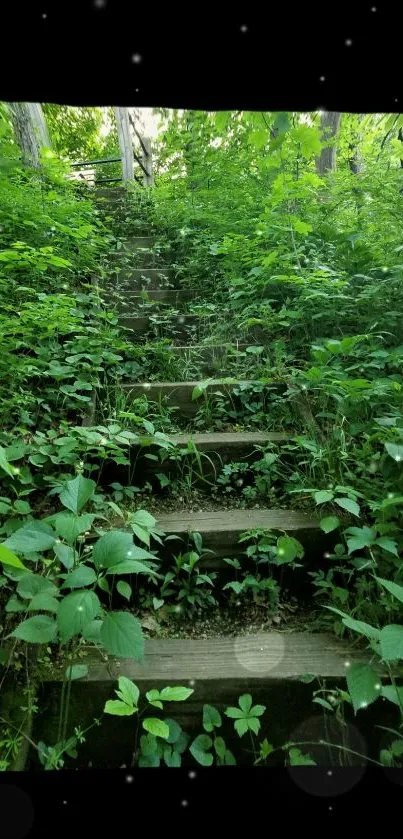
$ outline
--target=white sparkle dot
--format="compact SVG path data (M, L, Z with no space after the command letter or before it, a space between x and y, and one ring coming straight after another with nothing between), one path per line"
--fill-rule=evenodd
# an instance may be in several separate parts
M377 7L373 6L372 8L371 6L371 12L375 13L377 11Z
M392 499L394 497L394 493L388 493L388 496L387 494L388 499Z
M333 772L332 774L332 770L328 770L327 773L328 776L332 776Z
M240 31L244 33L248 31L248 27L246 25L243 25L240 27Z
M135 92L139 92L139 89L137 88L136 87Z
M278 555L280 556L284 555L284 549L280 548L278 551Z
M42 14L42 19L47 19L47 14L45 13ZM63 803L65 803L64 801Z
M65 799L63 802L63 805L66 805L67 803L67 802Z
M196 772L192 770L192 771L189 772L188 775L189 778L192 779L196 778Z
M321 76L320 79L321 82L324 82L326 77L325 76Z
M328 811L332 811L333 809L334 808L330 805L328 809L330 810Z
M401 456L400 455L396 455L395 460L397 461L395 462L400 462L401 458Z
M181 801L181 806L183 807L187 807L188 805L188 801L184 800Z
M81 606L79 606L77 610L77 611L81 612L83 611L83 607Z
M381 689L381 685L382 684L379 683L375 684L375 688L376 690L380 690Z
M127 775L125 778L125 782L128 783L132 783L134 781L134 777L131 775Z
M96 8L100 9L105 7L106 5L106 0L94 0L93 4L95 8Z
M192 678L189 682L189 686L194 687L195 685L195 680L193 679Z
M365 708L367 707L367 703L366 702L362 702L360 706L361 708Z
M396 103L399 101L398 98L395 98L394 101Z
M127 554L128 557L131 557L132 555L132 551L128 551Z
M344 665L346 668L350 667L351 663L352 662L346 661L344 664Z
M345 45L349 47L350 46L351 46L353 42L352 39L346 39L345 41Z
M325 559L329 559L330 558L330 554L327 552L326 551L323 555Z
M149 389L151 387L150 383L145 383L144 386L145 389Z
M185 320L184 316L180 316L178 319L178 323L181 324L182 324L186 321Z
M141 63L142 59L142 56L137 53L133 55L132 56L132 62L136 64L137 64Z

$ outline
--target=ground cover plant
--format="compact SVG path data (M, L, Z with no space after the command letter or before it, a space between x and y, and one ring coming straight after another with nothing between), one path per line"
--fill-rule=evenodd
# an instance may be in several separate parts
M68 177L74 158L116 153L116 133L102 139L99 110L44 106L53 148L42 149L41 166L28 165L21 156L10 108L0 105L0 580L3 684L11 670L26 690L26 712L37 711L34 685L43 667L64 664L57 744L37 744L38 759L45 768L60 768L85 735L68 731L71 682L86 675L84 648L89 642L115 656L141 658L145 630L158 635L164 625L211 614L214 608L254 608L268 624L284 606L285 579L305 569L318 625L344 638L357 635L384 669L351 670L344 693L319 688L313 699L333 718L350 706L356 714L380 697L396 706L397 722L379 760L384 765L398 765L401 755L402 564L403 528L402 304L403 120L400 115L340 115L332 123L326 114L156 111L161 123L155 150L156 187L148 191L134 183L113 209ZM158 526L157 504L205 505L208 501L231 509L287 508L316 514L330 545L314 568L300 540L280 530L243 533L238 555L224 557L225 573L206 567L213 558L198 532L175 544ZM204 732L191 742L173 720L154 719L132 743L138 766L179 765L186 748L201 765L228 764L237 759L216 732L220 712L208 705L203 717ZM253 446L253 454L234 459L198 447L191 436L207 432L244 433L282 431L288 439ZM180 303L156 304L147 272L140 295L129 301L130 272L144 266L170 265L160 288L197 292ZM191 381L194 412L188 416L165 399L129 393L125 385ZM258 733L261 710L247 694L231 712L237 734ZM1 760L7 770L19 748L21 721L2 719ZM138 714L137 685L124 683L106 713ZM285 760L293 764L316 760L309 743L284 746ZM265 741L252 747L253 762L263 762L283 746ZM135 335L119 321L123 317L148 318L145 334ZM152 230L155 242L132 255L131 238ZM166 688L165 701L188 699L175 688ZM146 700L159 709L165 698L151 691ZM186 432L191 439L176 445L173 435ZM38 661L31 661L29 649L40 650Z

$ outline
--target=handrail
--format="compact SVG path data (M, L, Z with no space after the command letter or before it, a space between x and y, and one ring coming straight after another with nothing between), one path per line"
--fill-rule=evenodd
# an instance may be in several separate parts
M106 163L119 162L121 161L121 157L117 157L119 158L111 158L100 160L87 161L83 161L78 163L73 163L72 162L71 167L77 167L91 165L103 164Z

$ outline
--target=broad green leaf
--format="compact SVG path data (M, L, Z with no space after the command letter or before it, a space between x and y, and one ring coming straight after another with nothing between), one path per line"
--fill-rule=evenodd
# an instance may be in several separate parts
M79 514L84 506L94 493L96 486L94 481L86 478L79 474L72 480L67 482L60 495L60 501L63 505L65 507L74 513Z
M291 766L304 766L308 765L317 766L316 762L308 755L302 753L299 748L290 748L289 751L289 758Z
M262 149L267 143L269 139L269 131L265 129L259 129L249 133L248 138L248 144L254 146L258 150Z
M244 694L239 697L238 702L240 707L244 713L245 714L249 714L252 704L252 698L250 694Z
M221 737L215 737L214 742L214 749L218 757L223 760L225 756L226 751L226 747L224 739Z
M385 536L382 536L377 539L375 543L377 545L387 552L391 553L397 557L399 556L397 543L393 540Z
M67 588L82 588L92 584L96 581L97 577L94 569L83 564L73 570L68 574L61 587L62 589Z
M131 680L124 676L120 676L118 680L120 698L129 705L133 705L137 707L139 698L140 692L138 688Z
M166 739L169 737L170 729L166 722L154 717L149 718L145 718L142 722L143 728L148 732L156 736Z
M403 706L403 687L397 687L393 685L382 685L381 695L394 704L401 707Z
M132 615L127 612L110 612L106 616L103 622L100 634L100 640L106 650L109 654L118 656L124 658L133 658L140 662L143 658L144 654L144 641L140 621Z
M252 707L250 711L250 715L254 717L258 717L262 715L265 711L266 710L266 706L261 705L257 705Z
M348 553L350 554L357 550L362 550L363 548L371 546L374 542L376 538L376 534L375 530L364 525L362 528L353 527L349 528L345 531L347 537Z
M132 534L123 531L115 530L105 534L98 539L93 550L92 559L97 569L108 568L112 567L125 560L133 557L134 546Z
M132 589L130 585L126 582L124 581L118 581L116 588L119 593L122 596L129 602L132 596Z
M397 462L401 462L403 459L403 445L396 444L387 442L385 443L385 447L389 455Z
M236 729L237 734L241 737L248 731L249 727L249 719L241 718L243 719L236 719L234 723L235 731Z
M277 554L276 558L279 564L285 564L292 561L297 557L301 558L304 554L304 550L300 542L294 538L289 536L280 536L277 542Z
M305 674L301 676L300 676L298 680L299 681L308 684L314 681L314 680L318 677L312 674Z
M214 743L208 735L201 734L196 737L189 747L189 751L198 763L204 766L211 766L213 763L214 757L209 751Z
M104 709L104 713L121 716L130 716L136 713L137 709L119 700L108 700L105 705Z
M334 501L336 503L341 507L354 515L358 517L360 514L360 508L357 502L350 499L350 498L343 497L341 498L335 498Z
M381 578L375 577L376 581L389 591L396 599L403 603L403 587L391 581Z
M61 640L63 644L75 636L81 634L83 628L87 625L100 613L101 609L100 601L95 593L88 590L84 590L71 593L63 598L60 603L57 617L57 621Z
M334 607L325 606L325 608L341 616L343 620L343 624L354 631L355 631L371 640L378 641L380 636L380 630L364 622L356 620L347 615Z
M146 756L150 756L156 754L158 749L157 739L151 734L150 734L140 736L140 746L142 755Z
M8 565L13 567L22 569L27 570L19 558L8 548L4 544L0 544L0 562L4 564L4 565Z
M26 554L40 552L48 550L53 547L55 540L55 533L49 525L42 521L32 521L25 524L11 535L3 544L12 551L19 553Z
M254 734L257 735L260 729L260 721L258 718L254 717L248 717L246 721L248 724L248 728L253 731ZM238 723L242 722L243 721L239 720L234 723L236 729Z
M245 716L245 713L239 708L233 707L228 707L224 712L225 715L232 719L237 719L242 718L242 720Z
M42 592L44 593L39 593L34 596L26 607L27 611L49 611L53 613L57 613L59 605L59 601L55 599L52 595L46 592Z
M55 639L57 632L57 624L50 616L44 615L36 615L24 621L11 633L11 637L15 637L27 642L33 643L44 644L49 643Z
M58 591L56 587L49 579L38 574L28 572L22 576L17 585L16 590L20 597L27 599L33 598L36 594L45 593L53 595L57 595Z
M179 724L175 720L169 719L165 720L169 728L169 734L166 739L168 744L174 744L178 742L180 737L182 733L182 730Z
M88 666L81 664L74 664L70 665L66 668L65 675L66 679L70 681L80 679L88 675Z
M206 732L212 732L215 727L219 727L222 725L222 721L221 716L219 712L215 707L208 704L203 704L203 726Z
M0 468L8 475L13 478L14 478L14 472L12 468L10 466L8 462L6 454L4 449L1 445L0 448Z
M334 492L326 490L322 490L314 493L314 499L316 503L317 504L321 504L331 502L334 497Z
M403 658L403 626L390 624L392 625L385 626L380 632L379 638L380 642L381 655L384 661L396 661Z
M184 701L190 697L194 693L193 689L181 686L177 686L171 687L167 686L161 690L159 694L159 698L163 701Z
M181 766L181 756L178 752L173 750L171 746L166 746L164 749L163 756L166 766L171 767L177 768Z
M157 572L149 566L136 560L128 559L120 562L115 565L108 567L106 574L110 575L131 574L143 574L156 576Z
M338 517L334 516L328 516L320 519L320 527L325 533L329 533L336 529L340 525L340 521Z
M100 632L102 627L103 621L99 619L94 619L82 629L82 637L87 641L95 643L100 643Z
M5 608L5 612L13 612L18 613L27 611L27 603L22 601L14 594L13 594L6 603Z
M71 545L77 538L81 534L91 529L95 516L94 514L84 514L80 516L77 516L71 513L62 512L48 519L48 521L52 521L57 534ZM56 545L54 547L56 551Z
M381 688L380 677L372 667L366 664L358 663L351 665L346 671L346 676L348 689L353 705L355 713L362 708L365 708L379 697L381 693Z

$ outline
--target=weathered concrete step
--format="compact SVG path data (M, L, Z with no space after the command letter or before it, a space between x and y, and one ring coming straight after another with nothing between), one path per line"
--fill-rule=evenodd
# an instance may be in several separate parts
M142 694L153 688L160 690L168 685L190 685L194 693L184 702L172 703L164 709L163 716L173 717L192 738L202 731L203 704L212 704L222 713L229 706L237 706L240 694L251 693L254 705L261 704L267 709L262 717L260 737L265 737L277 748L296 738L296 731L303 722L305 727L297 739L317 741L321 739L342 744L346 733L342 726L335 730L330 719L323 720L323 709L312 703L312 694L317 685L299 682L300 677L309 674L326 679L326 687L338 686L346 690L346 663L369 662L368 653L327 634L264 632L252 635L195 640L175 639L145 639L145 656L141 663L128 659L102 661L99 653L88 647L88 655L79 660L88 666L88 676L71 682L69 725L72 732L77 725L89 731L71 768L88 768L88 760L95 769L111 769L130 764L133 750L133 718L104 715L100 728L92 726L93 719L101 717L106 700L115 698L118 676L125 676L137 684ZM32 740L56 743L62 673L45 670L39 706L41 710L35 717ZM379 736L370 738L380 710L374 702L375 712L369 707L363 715L354 718L354 731L365 725L363 732L369 752L379 757ZM231 721L223 717L223 734L227 746L236 756L238 766L251 766L253 757L243 751ZM316 758L319 764L329 766L329 750L322 747ZM196 762L186 754L183 758L183 766L198 769ZM284 765L284 755L280 750L275 757L275 765ZM339 752L334 751L332 758L339 759ZM162 712L156 709L154 714L160 717ZM311 748L302 748L302 752L311 752ZM357 743L347 744L357 749Z
M236 637L220 637L203 640L177 639L145 639L145 658L141 664L131 659L118 659L110 657L106 664L90 647L85 660L89 674L80 680L81 684L88 682L113 682L122 674L139 684L146 682L172 684L178 681L186 681L190 678L198 682L218 680L235 682L237 686L245 686L251 677L260 680L275 680L296 679L307 673L317 676L342 679L346 674L346 661L351 663L369 660L368 654L331 635L323 633L293 632L286 634L274 631ZM53 682L63 677L45 669L44 681Z
M173 282L173 273L172 269L166 268L153 268L145 267L143 268L125 268L113 274L110 279L118 285L127 287L131 290L146 288L157 290L166 286Z
M148 479L156 493L161 492L160 473L165 474L171 483L180 477L184 479L188 476L193 487L209 492L226 464L240 461L252 468L252 463L263 457L260 449L272 444L286 443L290 438L289 434L278 432L267 433L261 432L209 432L209 433L166 434L173 448L164 448L158 457L158 449L153 447L150 451L153 456L157 453L157 459L150 458L149 446L131 446L130 455L132 468L131 477L132 482L137 483ZM125 485L128 479L127 466L109 461L103 464L100 481L102 486L107 487L115 481ZM254 481L254 474L251 468L242 472L242 480L246 486Z
M239 537L245 531L258 529L283 531L291 534L305 546L312 547L316 542L318 546L322 543L323 535L319 528L319 520L301 512L279 509L240 510L240 509L215 512L197 512L163 515L158 520L158 524L167 536L176 535L186 540L187 535L192 532L197 532L201 534L204 548L214 551L217 556L225 556L243 553L246 545L239 543Z
M168 317L159 323L154 321L149 316L130 317L122 315L119 318L119 325L128 331L128 338L132 334L135 341L141 337L146 338L153 336L159 338L168 338L174 343L182 343L187 340L196 338L206 325L207 319L201 319L196 315L191 315L181 314Z
M261 432L210 432L204 433L167 435L175 446L186 447L191 440L199 451L214 451L223 449L227 452L234 452L255 446L264 446L271 442L284 442L290 439L290 435L280 432L273 432L269 433Z
M160 382L129 384L123 384L122 388L126 394L130 395L133 399L146 396L149 401L156 402L162 401L165 405L178 409L178 415L189 418L195 415L203 404L203 396L197 399L192 399L192 395L196 387L201 385L201 381L189 381L187 382ZM210 397L217 391L223 393L228 399L232 398L233 391L241 382L236 378L222 381L211 379L205 386L205 394ZM270 389L277 395L286 389L286 385L280 381L266 382L264 386L267 393L267 399L270 400ZM252 380L242 384L255 384ZM260 381L255 383L261 385Z
M130 292L126 292L123 300L120 300L120 306L126 308L144 302L150 302L156 304L165 304L179 307L184 305L188 302L198 297L198 291L178 288L168 288L170 289L146 290L147 297L145 298L141 291Z

